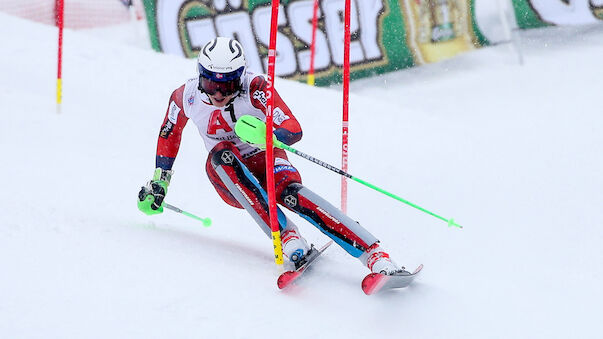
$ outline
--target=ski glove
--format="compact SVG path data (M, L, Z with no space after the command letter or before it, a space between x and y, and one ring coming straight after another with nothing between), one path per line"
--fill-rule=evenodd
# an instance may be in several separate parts
M163 208L162 204L166 194L167 194L167 190L173 171L156 168L154 174L153 179L144 186L142 186L138 196L138 209L148 215L159 214L163 212Z

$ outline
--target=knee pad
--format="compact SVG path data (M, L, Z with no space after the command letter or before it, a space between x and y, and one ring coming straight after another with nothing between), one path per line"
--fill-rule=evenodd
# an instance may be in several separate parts
M233 166L234 162L242 158L238 149L230 142L223 141L216 145L211 151L209 156L213 167L216 168L221 165L229 166Z
M295 182L291 183L284 188L280 196L282 203L293 211L300 212L301 208L299 204L299 192L304 186L300 183Z

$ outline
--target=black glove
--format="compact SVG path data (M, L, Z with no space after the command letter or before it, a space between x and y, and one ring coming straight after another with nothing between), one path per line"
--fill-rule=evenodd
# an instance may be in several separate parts
M171 179L172 171L167 171L157 167L153 180L149 181L146 185L141 187L138 196L138 207L144 214L151 215L163 213L163 208L162 204L166 194L167 194L167 188Z

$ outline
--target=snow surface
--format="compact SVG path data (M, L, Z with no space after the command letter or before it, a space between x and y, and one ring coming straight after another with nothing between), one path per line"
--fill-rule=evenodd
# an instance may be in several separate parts
M603 25L577 28L551 28L520 33L525 63L522 67L508 44L490 47L443 62L352 83L350 122L350 173L466 226L463 230L448 228L445 223L351 181L349 185L349 214L378 236L396 261L410 268L425 264L422 276L408 289L365 297L359 285L367 270L340 248L333 245L304 281L287 291L277 290L271 243L244 211L231 208L220 200L203 172L206 152L195 128L186 127L167 202L214 220L208 229L193 220L169 211L149 218L136 209L136 192L152 175L157 134L172 90L194 74L193 62L110 39L100 38L98 33L65 31L64 101L60 115L55 110L56 29L0 14L0 39L0 82L2 167L0 245L0 338L541 338L600 338L603 332L600 317L603 277L603 158L603 121L601 106L601 62L603 54ZM304 138L295 148L335 165L340 163L341 89L310 88L303 84L279 79L276 86L304 126ZM339 176L291 154L308 187L339 205ZM323 244L327 237L289 212L310 242Z

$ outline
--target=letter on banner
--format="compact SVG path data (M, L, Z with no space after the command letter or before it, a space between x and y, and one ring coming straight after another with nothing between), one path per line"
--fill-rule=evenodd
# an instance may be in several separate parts
M294 74L297 69L295 53L294 47L291 41L285 35L280 32L277 32L277 42L276 46L277 54L275 62L275 76L285 76ZM269 46L271 7L267 6L256 9L253 14L253 24L260 42L266 46ZM279 26L287 24L287 20L283 6L279 6L278 23ZM266 56L263 61L263 66L267 69L268 58Z
M380 59L382 55L377 39L378 39L379 30L378 19L382 9L383 9L383 4L381 0L361 0L357 2L359 9L361 33L360 38L365 53L366 59L371 60L376 59Z
M246 59L249 69L255 72L263 73L264 72L260 61L259 54L251 25L251 21L249 13L242 11L218 15L215 19L216 28L220 36L235 38L241 43L245 51Z
M289 24L294 34L309 47L311 46L312 38L312 23L314 0L293 2L288 5L288 17L291 19ZM317 29L316 34L315 65L315 70L326 69L330 64L330 53L326 37L321 29ZM300 71L304 72L308 72L310 67L310 60L311 54L310 47L305 50L298 52L298 60ZM318 11L318 17L322 16L320 7Z
M322 4L325 16L326 29L331 50L333 63L338 66L343 66L344 38L344 17L340 14L345 12L345 0L323 0ZM352 41L350 45L350 65L364 60L364 54L359 41ZM359 28L355 2L351 1L350 31L352 35L356 33Z
M158 35L160 39L161 48L164 53L173 54L183 56L185 55L180 43L180 38L178 29L180 8L181 8L186 0L157 0L156 6L157 16L157 25Z

